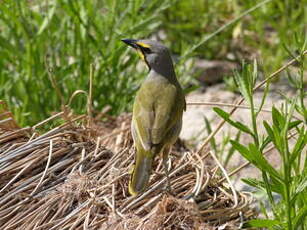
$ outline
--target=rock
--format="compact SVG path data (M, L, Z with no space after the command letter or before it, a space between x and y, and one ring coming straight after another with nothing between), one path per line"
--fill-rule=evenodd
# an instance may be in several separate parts
M195 63L195 69L196 77L202 84L207 85L211 85L222 81L225 76L233 75L234 70L239 68L239 65L233 62L225 61L213 60L215 61L201 60L197 60Z

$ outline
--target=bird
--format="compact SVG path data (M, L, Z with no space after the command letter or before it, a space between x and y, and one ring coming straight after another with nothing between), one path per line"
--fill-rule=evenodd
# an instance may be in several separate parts
M174 67L169 49L158 41L142 39L122 39L123 42L135 49L141 58L146 64L149 70L147 76L136 93L133 106L131 128L131 132L135 148L135 156L133 168L130 177L128 188L129 193L133 196L139 195L144 192L148 186L154 160L158 155L162 154L164 172L167 178L167 188L171 193L171 186L169 178L169 173L167 165L168 157L171 147L176 141L180 133L182 126L182 119L183 113L186 109L186 103L184 93L181 86L178 81L175 72Z

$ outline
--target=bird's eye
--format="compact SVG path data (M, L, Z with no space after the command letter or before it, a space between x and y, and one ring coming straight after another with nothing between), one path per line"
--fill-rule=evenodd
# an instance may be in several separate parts
M146 47L142 47L143 52L147 54L148 54L152 53L151 49Z

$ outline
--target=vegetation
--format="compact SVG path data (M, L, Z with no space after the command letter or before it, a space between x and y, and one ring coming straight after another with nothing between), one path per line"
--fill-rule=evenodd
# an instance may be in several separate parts
M98 112L107 105L111 106L113 115L130 109L133 96L146 68L136 69L137 57L119 41L123 38L146 38L154 35L162 37L166 44L170 46L173 52L183 57L178 69L179 76L189 76L190 67L182 64L192 55L212 59L227 59L240 62L242 58L250 59L258 56L261 68L267 73L277 68L289 56L283 46L286 45L294 54L297 50L292 47L294 35L301 36L307 20L306 11L306 0L298 1L279 1L267 0L258 8L228 26L216 36L206 39L224 25L237 18L244 12L255 6L255 1L215 1L211 2L203 0L191 1L162 0L148 1L143 0L129 1L98 0L88 1L53 0L39 1L19 1L5 0L0 6L0 25L1 29L0 42L0 97L7 101L21 125L31 125L47 117L51 112L60 110L60 106L67 103L74 90L88 90L90 63L95 65L93 84L94 107ZM79 112L84 111L85 97L79 96L73 101L72 108ZM192 82L186 77L180 77L183 83Z
M259 87L255 85L258 71L256 61L253 67L244 64L242 74L237 74L235 78L239 89L244 98L248 103L250 107L250 111L251 125L241 123L230 118L231 115L219 108L214 108L218 115L241 132L251 136L253 141L247 145L242 145L238 139L229 140L233 149L237 150L239 153L262 172L262 179L246 178L242 180L249 185L266 192L270 207L273 215L273 220L263 204L262 212L268 219L253 220L245 224L245 227L265 227L269 229L306 229L307 202L306 198L307 190L306 178L307 168L306 150L307 140L307 131L303 120L298 119L293 116L295 111L299 113L304 110L303 118L306 114L306 108L301 102L307 93L302 93L301 89L303 77L303 72L299 71L300 77L296 80L297 90L297 96L293 98L286 98L283 109L278 109L272 106L272 125L264 120L263 125L266 131L266 135L262 136L259 131L258 117L260 110L255 108L253 97L253 91ZM268 147L276 149L281 158L281 164L279 168L275 169L264 157L268 151ZM303 50L298 60L301 66L300 70L304 70L304 59ZM274 198L274 195L280 196L280 199ZM264 92L263 101L265 101L266 94ZM305 49L307 43L307 39L303 47ZM295 136L294 141L290 139Z
M137 57L128 53L128 49L121 43L120 39L128 37L146 37L161 24L160 13L170 5L162 1L154 1L144 6L143 1L115 1L111 0L105 1L80 1L58 0L56 1L5 1L0 7L0 23L2 32L0 37L1 47L0 75L1 95L11 106L21 125L30 125L47 117L51 112L60 110L62 104L67 104L70 97L76 90L88 90L89 84L89 74L90 64L94 63L95 67L93 82L94 87L93 94L95 109L99 111L108 104L112 107L112 112L117 114L128 108L138 84L138 79L142 78L142 72L136 71L136 65ZM80 95L71 106L78 111L84 111L86 100Z
M219 154L224 151L226 145L231 145L228 155L224 157L224 164L228 163L233 153L237 151L262 172L262 180L245 179L245 182L265 192L272 211L272 216L263 207L262 211L266 219L250 221L246 226L255 226L273 229L306 229L307 202L306 197L307 162L303 151L307 142L306 124L307 120L306 97L306 57L307 37L306 33L307 9L307 0L266 0L262 1L248 0L219 1L197 0L156 0L152 1L142 0L105 0L79 1L65 0L25 1L3 0L0 5L0 98L7 102L18 122L22 126L30 126L46 118L69 103L76 113L84 113L86 109L86 97L89 87L89 77L92 69L93 83L93 103L94 113L100 113L107 105L111 108L110 113L117 114L130 110L134 95L147 70L139 65L139 58L120 42L121 38L141 38L156 37L169 46L175 55L179 56L177 68L179 78L188 92L187 86L192 83L198 86L191 73L192 66L196 58L217 59L240 63L245 60L241 71L235 73L231 88L240 92L250 107L251 124L244 124L232 119L230 114L216 107L215 112L239 131L237 137L227 137L221 148L211 139L212 149ZM295 71L286 71L290 84L297 89L297 96L293 98L286 98L282 108L271 107L273 124L266 122L258 124L259 109L255 107L253 97L256 81L263 76L267 85L263 98L264 103L270 87L281 76L277 73L271 79L269 75L281 67L291 58L296 58ZM270 146L279 152L283 164L276 170L263 156ZM247 134L253 139L247 146L240 144L241 134ZM262 125L267 133L263 136L258 133ZM281 197L278 201L272 197L277 194ZM211 133L210 123L206 121Z

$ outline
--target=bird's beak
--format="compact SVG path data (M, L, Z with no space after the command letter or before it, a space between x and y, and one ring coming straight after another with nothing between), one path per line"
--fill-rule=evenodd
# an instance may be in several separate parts
M139 40L132 39L124 39L120 40L122 41L128 45L136 49L140 48L139 47L137 43L138 41Z
M150 47L149 45L142 42L139 41L141 40L129 39L123 39L120 41L122 41L128 45L134 48L137 52L141 58L141 59L147 63L143 49L145 48L149 48Z

